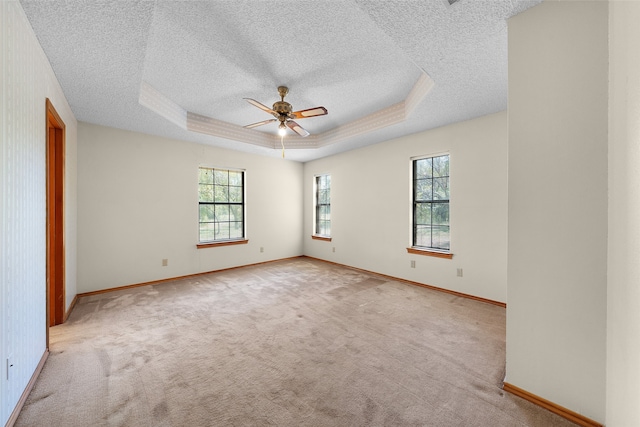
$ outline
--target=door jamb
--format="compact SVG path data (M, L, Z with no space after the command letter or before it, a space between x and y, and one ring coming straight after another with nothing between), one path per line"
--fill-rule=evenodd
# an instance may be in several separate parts
M63 323L65 318L65 260L64 227L65 152L65 125L49 99L46 98L46 178L47 210L46 228L47 242L46 268L47 280L47 299L46 316L47 320L46 345L49 349L49 327Z

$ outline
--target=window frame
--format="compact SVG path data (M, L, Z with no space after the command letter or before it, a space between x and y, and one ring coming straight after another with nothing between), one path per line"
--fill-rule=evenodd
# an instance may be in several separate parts
M411 230L410 234L411 238L411 246L407 248L408 253L414 254L431 256L451 259L453 256L451 250L451 155L449 151L421 156L412 157L410 165L411 189L410 197L411 209ZM446 227L448 227L448 248L436 245L434 245L433 234L430 236L430 246L417 245L418 213L418 206L423 203L432 205L446 204L448 215ZM417 194L418 181L417 172L418 166L417 162L421 160L431 159L448 156L448 170L446 190L447 190L447 199L435 198L432 191L430 199L419 200ZM433 188L433 183L436 178L444 178L445 176L439 177L433 176L433 167L432 165L431 177L426 179L431 180L431 188ZM433 233L434 219L432 215L429 215L430 222L429 225Z
M248 243L247 236L246 211L246 169L200 165L198 168L198 238L197 249L215 246L223 246ZM241 235L236 237L220 238L211 240L202 240L202 223L208 223L219 224L228 223L230 228L233 222L241 222ZM241 210L241 221L203 221L201 206L213 206L215 211L215 206L229 206L230 211L232 206L240 206ZM226 201L215 201L216 172L227 172L227 179L225 184L218 185L226 188L228 194L230 188L236 188L240 187L241 201L239 202L230 201L228 197ZM201 192L201 185L213 185L212 191L214 195L212 201L203 201L200 196ZM210 184L201 182L201 169L211 170L212 176L212 181ZM229 178L229 173L240 173L241 185L232 185Z
M329 173L314 174L313 189L314 187L314 203L313 228L312 239L331 241L331 174ZM328 203L320 203L320 194L321 188L328 191ZM321 219L321 215L320 211L323 207L328 207L328 219ZM328 233L325 234L321 233L320 221L324 221L328 226ZM325 177L325 182L328 182L328 187L320 187L320 180Z

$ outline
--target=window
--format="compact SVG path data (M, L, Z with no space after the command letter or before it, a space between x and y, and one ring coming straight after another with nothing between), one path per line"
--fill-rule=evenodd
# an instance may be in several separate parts
M330 237L331 233L331 209L330 198L331 176L327 174L323 175L319 175L315 177L315 222L314 235L322 237Z
M245 235L244 218L244 171L236 170L229 170L199 167L199 239L200 243L239 240L244 239Z
M419 249L434 249L440 251L450 251L449 198L449 154L434 157L422 158L413 160L413 237L412 246Z

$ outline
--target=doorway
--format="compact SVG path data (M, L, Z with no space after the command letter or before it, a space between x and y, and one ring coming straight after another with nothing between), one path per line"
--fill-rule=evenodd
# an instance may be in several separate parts
M64 323L65 318L65 263L64 240L64 209L65 125L56 111L49 99L46 99L46 143L47 211L47 318L48 327ZM49 344L49 335L47 326L47 349Z

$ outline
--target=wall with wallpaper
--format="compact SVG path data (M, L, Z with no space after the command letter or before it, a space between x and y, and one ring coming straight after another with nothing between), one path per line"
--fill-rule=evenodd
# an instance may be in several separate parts
M66 126L65 212L66 304L67 310L76 292L76 121L44 53L43 53L18 1L1 1L0 6L0 39L2 46L2 62L0 67L2 79L0 129L0 426L6 423L43 356L46 348L46 158L45 99L49 97ZM14 366L8 369L7 360Z

